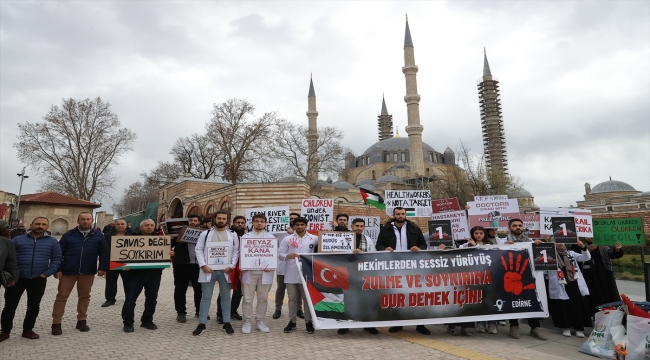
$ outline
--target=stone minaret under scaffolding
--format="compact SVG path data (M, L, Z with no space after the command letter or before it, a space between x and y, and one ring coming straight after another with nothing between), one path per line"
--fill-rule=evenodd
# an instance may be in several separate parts
M316 97L313 84L313 79L310 79L310 83L308 97L308 110L306 114L308 118L308 135L307 133L309 155L308 156L308 167L307 180L311 185L311 182L318 180L319 171L318 166L319 161L318 157L317 140L318 142L317 119L318 113L316 109Z
M388 139L393 137L393 122L392 115L388 114L388 113L384 97L382 100L382 106L381 113L378 117L378 136L379 134L378 140L380 141Z
M484 65L482 81L479 82L478 87L481 121L484 151L487 167L492 170L502 172L507 175L508 171L506 144L500 99L499 81L493 79L488 62L485 49L484 50Z

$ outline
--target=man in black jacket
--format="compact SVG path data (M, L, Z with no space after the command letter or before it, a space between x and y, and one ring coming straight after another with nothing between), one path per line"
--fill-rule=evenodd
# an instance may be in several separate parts
M198 317L202 292L201 285L198 281L199 273L200 269L196 260L195 249L195 244L190 244L181 242L177 242L178 238L172 240L172 244L175 254L173 261L174 289L174 301L177 314L176 320L182 323L186 323L186 294L190 281L193 289L194 297L195 317ZM187 216L190 227L199 228L201 221L200 215L196 214L190 214Z
M428 249L421 229L416 224L406 219L406 210L402 207L396 207L393 211L393 220L381 229L378 237L376 247L377 251L398 251L409 250L414 252ZM430 331L423 325L418 325L415 330L425 335L430 335ZM394 333L403 329L403 326L394 326L389 328L389 332Z
M105 290L105 297L106 301L100 307L108 307L116 304L117 286L117 280L121 277L124 290L126 287L126 277L124 272L119 270L109 270L106 272L105 279L106 277ZM126 220L120 219L114 222L114 226L113 231L105 234L105 238L110 254L111 248L111 238L114 236L127 236L132 234L127 228Z

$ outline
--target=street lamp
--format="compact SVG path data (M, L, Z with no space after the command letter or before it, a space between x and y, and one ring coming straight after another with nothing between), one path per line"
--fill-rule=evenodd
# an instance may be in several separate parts
M17 174L21 179L18 198L16 209L16 219L20 220L19 219L19 210L22 187L24 179L29 178L29 176L25 175L25 166L22 170L22 172Z

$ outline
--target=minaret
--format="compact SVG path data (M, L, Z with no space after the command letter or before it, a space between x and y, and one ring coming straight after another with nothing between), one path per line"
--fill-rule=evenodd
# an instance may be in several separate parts
M419 68L415 65L414 56L414 49L408 23L408 17L406 17L406 26L404 46L404 55L405 65L401 71L405 74L406 86L406 95L404 99L407 105L407 110L408 124L405 129L409 138L409 151L411 176L422 176L424 172L424 167L423 165L424 159L422 147L422 135L423 127L420 123L419 106L420 97L417 92L417 87L416 74Z
M488 62L485 49L484 47L484 63L482 80L478 85L479 100L484 151L487 168L506 175L508 174L506 146L504 127L500 100L499 81L493 79Z
M385 100L386 99L382 98L382 106L381 113L378 117L378 129L379 141L385 140L393 137L393 124L392 115L388 114L386 106Z
M308 96L308 110L306 114L308 118L308 132L307 136L309 153L308 156L308 164L307 179L308 183L317 180L319 172L318 165L319 161L318 156L318 148L317 143L318 139L317 124L317 119L318 113L316 109L316 97L313 84L313 80L310 75L310 84Z

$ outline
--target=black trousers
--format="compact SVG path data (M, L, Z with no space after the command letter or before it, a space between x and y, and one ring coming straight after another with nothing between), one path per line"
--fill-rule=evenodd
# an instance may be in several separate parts
M1 331L5 333L10 333L13 327L13 322L16 310L20 302L22 296L25 291L27 292L27 309L23 325L23 331L28 331L33 329L40 310L40 303L45 291L47 282L46 278L37 277L33 279L23 278L19 278L15 285L5 289L5 305L0 317Z
M121 276L122 281L123 289L126 289L126 278L123 271L114 270L110 270L106 272L105 297L106 301L116 301L117 287L117 281Z
M240 305L242 297L243 297L242 292L242 285L240 280L238 283L237 290L234 290L231 297L231 317L232 319L232 314L237 313L237 310ZM222 317L221 298L219 294L217 301L217 317Z
M175 309L177 313L186 314L187 311L186 306L186 294L188 287L188 283L191 283L194 294L194 300L195 314L199 314L200 305L202 294L201 285L198 281L199 273L200 269L198 264L174 264L173 270L174 280L174 299Z
M537 327L541 327L540 320L541 319L535 318L529 318L531 319L527 319L529 327L530 325L531 329L533 329ZM513 320L509 320L510 326L519 326L519 320L517 319L511 319Z

